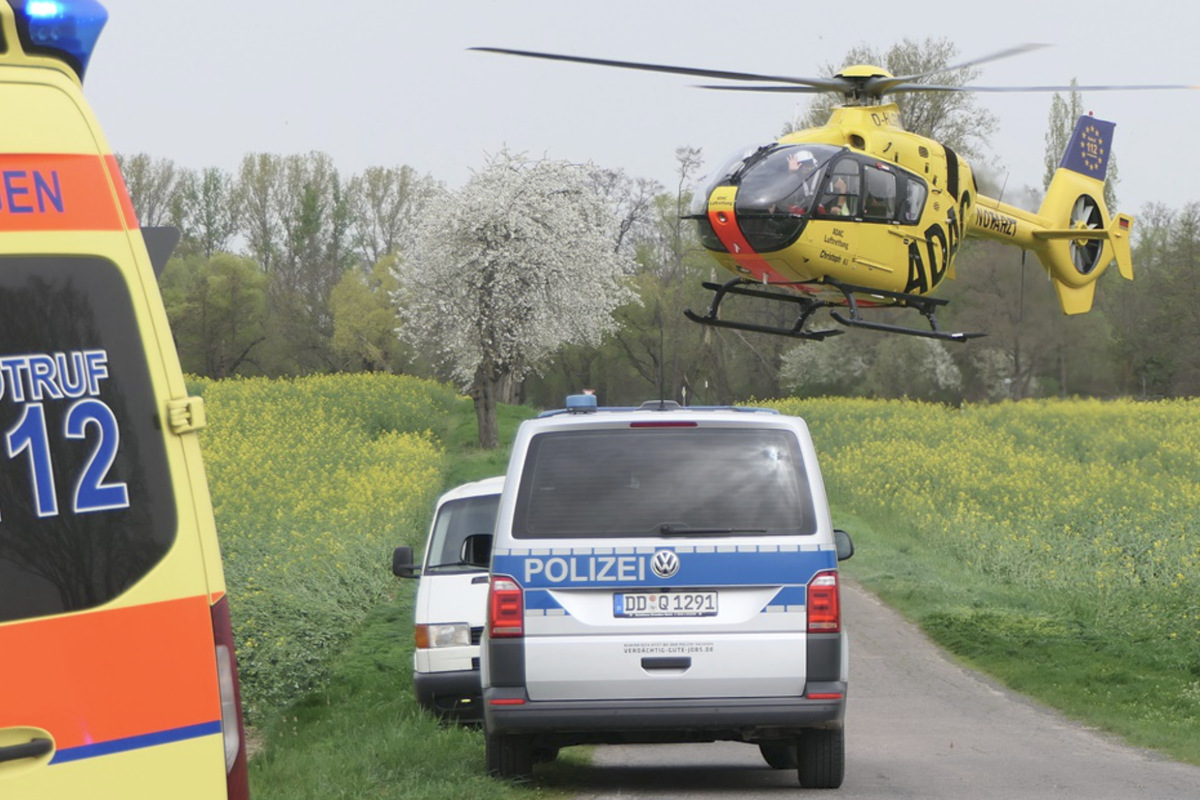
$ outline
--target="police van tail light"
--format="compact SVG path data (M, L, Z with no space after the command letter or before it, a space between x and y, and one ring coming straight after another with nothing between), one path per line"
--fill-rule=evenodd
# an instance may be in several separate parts
M211 608L221 707L221 725L224 741L227 778L227 797L231 800L249 800L247 758L237 666L227 597L222 597Z
M523 591L514 579L506 576L494 576L490 585L488 601L488 631L491 638L511 638L523 636L523 622L524 618Z
M809 633L840 633L840 608L838 578L836 571L820 572L808 584L807 608Z

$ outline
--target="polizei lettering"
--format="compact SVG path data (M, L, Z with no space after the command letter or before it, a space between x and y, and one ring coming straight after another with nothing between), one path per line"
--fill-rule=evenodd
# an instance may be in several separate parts
M524 560L524 581L526 585L535 580L553 583L609 582L626 582L641 581L646 578L646 559L640 556L597 556L575 556L531 557Z

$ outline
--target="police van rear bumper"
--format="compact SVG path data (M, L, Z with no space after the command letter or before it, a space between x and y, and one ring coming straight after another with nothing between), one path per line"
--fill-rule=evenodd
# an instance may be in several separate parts
M519 687L495 687L484 690L484 720L490 734L545 734L564 746L572 743L669 742L776 739L797 736L806 729L839 729L844 721L847 683L839 681L808 685L808 697L779 697L572 701L531 701Z

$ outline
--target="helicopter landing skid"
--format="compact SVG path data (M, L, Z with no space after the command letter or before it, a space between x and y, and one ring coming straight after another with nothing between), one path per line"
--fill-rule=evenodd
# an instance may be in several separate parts
M845 306L849 311L849 316L845 316L837 311L831 311L831 316L840 323L847 326L949 341L965 342L973 338L984 337L985 333L948 332L941 329L936 317L936 310L949 302L945 299L867 288L825 279L822 283L833 287L841 291L846 301ZM856 297L859 293L884 302L878 307L889 308L915 308L926 318L930 326L929 330L869 321L862 317L862 310Z
M868 288L826 279L809 283L787 284L794 287L829 287L841 293L843 300L828 300L813 294L788 294L757 288L760 284L741 278L734 278L722 284L703 282L703 287L715 293L707 313L700 315L687 308L684 313L690 320L704 325L780 335L796 338L819 341L845 332L837 329L805 330L806 325L814 312L822 308L847 308L848 316L835 310L829 313L841 325L885 332L962 342L987 334L942 331L936 318L936 310L948 302L942 299ZM795 322L791 328L720 319L719 312L722 302L730 294L794 303L801 308ZM863 316L863 308L915 308L929 321L929 330L866 320ZM857 295L872 298L867 306L859 302Z
M813 313L821 308L828 307L832 304L818 297L798 294L786 294L753 288L759 284L740 278L734 278L722 284L703 282L701 286L714 292L714 297L707 312L702 316L689 309L684 309L686 318L703 325L779 335L802 339L820 341L831 336L840 335L845 331L835 329L823 330L804 330L805 326ZM791 328L772 326L746 322L723 320L718 315L721 303L728 294L733 294L793 303L800 307L799 315Z

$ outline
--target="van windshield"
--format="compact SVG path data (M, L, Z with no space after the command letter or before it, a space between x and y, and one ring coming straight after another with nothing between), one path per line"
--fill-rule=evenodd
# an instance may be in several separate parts
M429 574L442 571L486 571L486 568L473 567L461 561L461 548L466 537L475 534L492 534L498 509L499 494L491 494L448 501L442 505L437 514L428 548L424 573Z
M671 427L551 432L538 435L531 442L522 476L512 532L516 539L685 536L689 529L700 535L749 532L758 535L811 535L816 528L811 494L797 440L790 432L776 429Z

